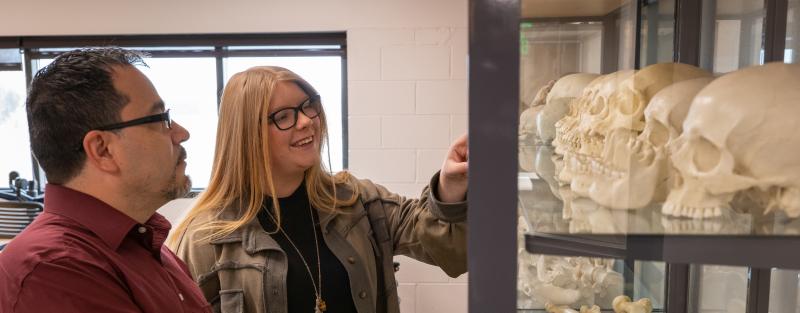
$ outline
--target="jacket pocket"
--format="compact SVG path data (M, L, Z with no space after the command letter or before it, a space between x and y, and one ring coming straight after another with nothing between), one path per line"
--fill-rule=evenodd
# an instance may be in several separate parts
M229 289L227 290L220 290L219 295L220 313L244 313L244 295L242 289Z

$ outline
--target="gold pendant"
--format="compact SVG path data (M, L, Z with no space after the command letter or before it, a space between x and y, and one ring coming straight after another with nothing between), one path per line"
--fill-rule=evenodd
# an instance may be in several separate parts
M316 302L315 313L321 313L327 310L326 302L319 297L317 297Z

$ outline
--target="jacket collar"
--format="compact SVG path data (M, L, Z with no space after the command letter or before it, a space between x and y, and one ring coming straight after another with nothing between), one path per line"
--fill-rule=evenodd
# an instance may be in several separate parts
M271 250L282 251L279 245L260 225L257 218L253 218L243 226L226 236L211 241L210 244L220 244L240 242L247 253L251 255L262 251ZM326 234L332 226L331 223L341 212L331 212L318 210L321 228ZM233 221L238 219L242 214L242 209L232 207L223 210L216 219L223 221ZM337 185L337 195L339 199L348 199L354 191L345 184Z

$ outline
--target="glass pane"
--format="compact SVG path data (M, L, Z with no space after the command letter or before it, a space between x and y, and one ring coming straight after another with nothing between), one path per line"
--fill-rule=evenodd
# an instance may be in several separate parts
M22 55L19 49L13 48L15 49L0 49L0 71L22 71Z
M537 94L552 81L556 80L566 74L579 72L590 73L601 73L602 24L598 22L568 23L546 23L528 22L521 24L520 79L520 105L521 119L534 118L536 113L541 109L545 99L541 98L537 99ZM526 131L526 137L521 143L527 153L531 153L532 146L539 143L532 134ZM528 156L520 158L521 171L531 172L531 164L523 161L532 159ZM533 125L521 123L520 128ZM528 131L535 132L535 128Z
M566 308L577 311L583 306L590 308L595 305L604 312L611 312L614 298L624 295L634 299L649 298L658 312L663 306L663 264L637 262L628 268L622 260L530 254L525 247L525 235L535 232L566 233L583 229L587 223L568 217L562 209L566 204L559 192L569 186L559 185L555 178L554 147L550 145L555 135L555 123L570 110L570 102L581 94L583 87L602 74L615 72L621 69L632 69L635 63L636 31L635 2L585 0L565 1L525 0L521 3L523 21L520 25L520 66L518 178L519 191L517 312L558 312Z
M650 299L654 308L663 308L665 303L666 287L666 264L663 262L653 262L635 261L635 269L633 282L634 282L633 298L636 299L646 298ZM627 271L625 274L628 275Z
M702 265L693 268L700 269L696 272L699 276L697 290L698 296L695 303L698 313L715 313L719 312L736 313L745 313L746 309L748 282L748 269L744 267L740 267L709 265Z
M787 22L787 33L784 58L786 63L800 63L800 0L789 0Z
M254 66L263 66L267 65L284 67L298 74L310 83L320 94L328 122L329 136L329 149L323 149L323 162L329 163L329 169L335 172L343 169L344 150L343 146L342 99L342 62L341 57L231 57L225 59L225 83L233 75Z
M704 0L702 11L700 57L701 67L715 73L724 73L753 65L763 64L763 23L765 15L764 1L724 1Z
M583 257L566 257L549 255L527 254L523 248L519 256L517 307L521 310L539 312L549 306L558 306L569 307L578 311L582 306L591 307L595 305L604 311L612 311L612 303L615 297L624 294L624 283L623 272L633 276L632 271L624 269L624 264L621 260ZM660 303L653 302L654 307L662 307ZM657 280L654 284L664 283ZM663 299L662 293L657 299Z
M2 150L0 154L0 182L4 182L0 188L6 188L7 175L12 171L17 171L21 177L29 180L33 179L27 116L24 102L26 97L26 79L23 71L0 71L0 131L3 135Z
M800 271L794 270L773 269L772 272L770 285L769 312L792 313L800 313L800 303L798 300L798 294L800 282Z
M675 4L674 0L650 0L644 2L642 6L640 49L640 67L644 67L648 65L672 61L674 52Z
M187 152L187 166L186 173L191 176L194 188L205 188L209 181L215 146L217 118L216 67L215 58L149 58L145 60L149 67L139 67L152 82L166 105L171 111L172 118L190 132L190 139L183 144Z

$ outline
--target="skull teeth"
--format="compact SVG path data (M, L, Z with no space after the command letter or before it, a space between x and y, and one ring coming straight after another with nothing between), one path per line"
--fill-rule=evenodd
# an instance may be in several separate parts
M670 202L666 202L662 207L662 213L666 215L678 217L685 217L698 219L707 218L717 217L722 215L722 206L702 207L697 207L681 205Z

